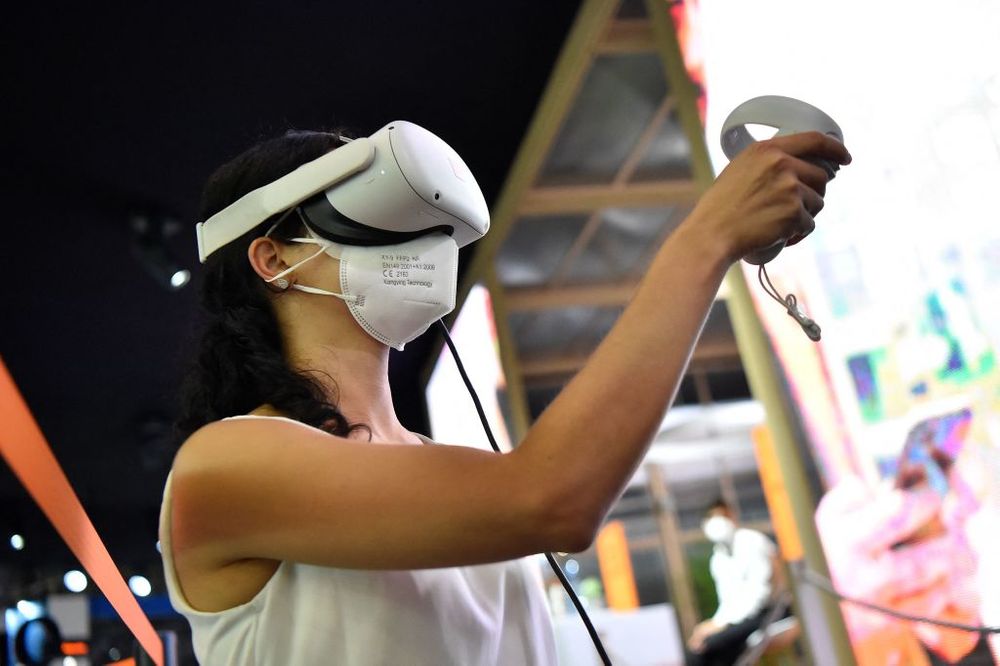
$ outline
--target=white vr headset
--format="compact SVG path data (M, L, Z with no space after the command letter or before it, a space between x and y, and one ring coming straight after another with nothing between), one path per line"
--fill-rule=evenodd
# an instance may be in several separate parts
M370 246L396 244L436 231L447 233L462 247L484 236L489 228L489 212L483 195L473 175L459 155L442 140L427 130L407 121L394 121L366 138L358 138L300 167L271 183L249 193L196 227L200 261L204 263L210 254L274 216L298 207L307 225L319 236L341 244Z

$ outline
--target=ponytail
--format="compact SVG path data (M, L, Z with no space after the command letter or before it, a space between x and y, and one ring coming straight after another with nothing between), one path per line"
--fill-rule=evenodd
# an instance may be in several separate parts
M349 423L336 406L327 400L322 386L309 372L293 370L287 362L280 328L266 287L250 266L247 255L250 243L268 230L274 220L268 220L240 238L213 253L205 263L201 295L203 307L208 317L198 345L196 356L182 386L180 412L176 425L180 442L205 424L230 416L245 414L266 404L293 419L337 435L346 436L363 425ZM218 170L208 181L203 198L202 217L206 219L245 194L272 181L340 145L339 135L313 132L293 132L255 146ZM292 218L271 233L279 241L295 235Z

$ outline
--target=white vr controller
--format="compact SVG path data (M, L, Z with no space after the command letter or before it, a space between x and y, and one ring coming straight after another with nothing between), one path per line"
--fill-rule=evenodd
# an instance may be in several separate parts
M776 137L809 131L816 131L832 136L843 143L843 133L835 121L820 109L796 99L782 96L769 95L754 98L745 102L732 111L724 122L721 134L721 144L727 158L732 159L755 141L746 125L762 125L777 128ZM773 245L743 257L744 261L756 265L762 265L774 259L785 246L786 241L779 241ZM809 158L808 161L824 169L831 180L840 166L820 158Z

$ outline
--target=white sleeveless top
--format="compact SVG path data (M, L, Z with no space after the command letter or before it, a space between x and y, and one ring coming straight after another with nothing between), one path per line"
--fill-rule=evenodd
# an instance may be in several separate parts
M465 567L396 571L338 569L283 561L261 591L249 602L220 612L203 612L192 608L183 597L174 569L170 536L171 483L168 475L161 508L160 537L168 594L173 607L190 622L195 655L203 666L366 666L370 665L415 666L506 666L553 665L557 663L553 631L538 568L527 560Z

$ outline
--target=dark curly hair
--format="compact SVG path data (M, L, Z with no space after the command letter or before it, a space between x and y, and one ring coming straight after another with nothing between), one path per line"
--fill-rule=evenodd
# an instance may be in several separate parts
M197 355L182 385L180 412L175 428L180 442L202 426L225 417L247 413L266 403L289 417L343 437L365 425L350 424L335 404L328 401L313 372L293 370L286 361L280 328L265 284L252 268L247 258L250 242L265 234L278 217L269 220L211 254L204 265L201 300L208 318L198 346ZM219 168L208 180L203 193L200 215L204 220L248 193L271 182L343 144L339 133L290 131L281 136L259 143ZM291 215L271 233L280 242L302 234L301 224Z

